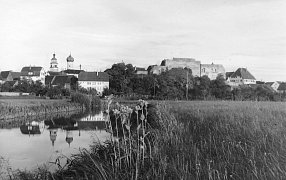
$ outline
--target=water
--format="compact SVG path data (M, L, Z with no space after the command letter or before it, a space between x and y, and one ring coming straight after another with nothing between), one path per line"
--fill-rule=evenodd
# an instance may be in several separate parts
M66 161L66 157L69 157L73 154L78 153L80 148L89 148L89 145L95 141L102 142L109 138L110 134L105 131L106 126L105 123L105 115L101 112L96 113L82 114L81 113L70 115L72 114L59 114L46 117L35 117L32 119L16 120L0 124L0 156L7 160L12 169L32 170L40 166L45 165L48 169L52 171L56 169L55 161L59 158L61 165L64 165Z

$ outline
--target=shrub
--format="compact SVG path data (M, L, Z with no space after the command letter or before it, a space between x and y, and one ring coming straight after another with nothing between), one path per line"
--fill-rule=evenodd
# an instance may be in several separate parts
M90 107L91 103L90 98L89 99L88 95L80 93L75 92L77 93L72 93L71 96L71 102L79 103L79 104L83 105L86 109L90 109L91 105Z

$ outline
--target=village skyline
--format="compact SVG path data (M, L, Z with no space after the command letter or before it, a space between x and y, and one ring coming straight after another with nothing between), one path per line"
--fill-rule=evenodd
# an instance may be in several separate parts
M207 64L222 64L226 71L234 71L238 68L248 68L258 80L269 81L286 81L286 18L285 14L286 2L282 0L261 0L241 1L229 0L199 1L191 0L173 1L169 0L161 1L153 1L127 0L118 2L110 1L98 1L86 0L78 2L65 0L61 1L28 1L16 0L14 1L0 1L0 47L1 51L0 55L1 71L11 70L20 71L22 67L32 65L48 68L52 54L56 53L60 65L64 68L66 57L71 53L75 59L75 65L79 66L88 71L103 71L118 62L130 63L136 66L146 68L150 65L159 64L164 59L169 59L174 57L183 58L192 58Z

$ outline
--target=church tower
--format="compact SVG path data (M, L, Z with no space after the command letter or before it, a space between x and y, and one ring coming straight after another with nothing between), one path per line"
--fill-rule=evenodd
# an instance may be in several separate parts
M71 54L67 57L66 61L67 59L67 69L73 69L73 65L74 59L71 55Z
M59 71L58 68L58 63L56 57L55 59L55 54L53 54L53 58L51 59L50 66L50 71L53 72L58 72Z

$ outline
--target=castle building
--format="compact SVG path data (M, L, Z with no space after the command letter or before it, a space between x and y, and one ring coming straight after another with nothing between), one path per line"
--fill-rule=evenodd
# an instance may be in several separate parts
M165 71L175 68L187 68L192 70L192 75L198 77L204 76L205 75L209 77L212 80L216 79L217 76L221 74L225 77L225 70L222 64L201 64L201 62L196 60L192 58L174 58L172 59L165 59L162 61L160 66L156 65L149 66L148 69L148 73L155 74L159 74Z
M220 75L222 75L225 79L225 70L223 66L224 65L219 64L215 64L211 63L213 64L201 64L200 69L200 76L204 76L205 75L209 77L211 79L209 80L214 80Z
M59 71L58 67L58 63L56 58L55 55L56 54L53 54L53 58L51 59L50 66L50 72L58 72Z

